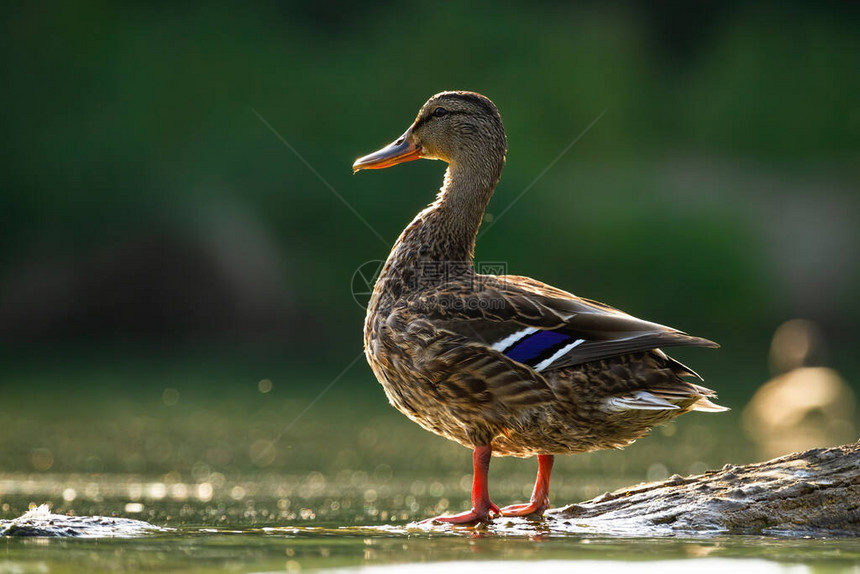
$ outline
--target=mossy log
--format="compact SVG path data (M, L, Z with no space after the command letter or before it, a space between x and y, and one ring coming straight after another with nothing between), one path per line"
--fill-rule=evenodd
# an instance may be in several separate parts
M860 535L860 441L851 444L825 449L814 449L781 457L764 462L740 466L727 465L720 470L707 472L702 475L683 477L676 475L665 481L645 484L608 493L589 501L548 511L546 517L552 531L592 531L647 534L690 532L703 533L764 533L802 535Z

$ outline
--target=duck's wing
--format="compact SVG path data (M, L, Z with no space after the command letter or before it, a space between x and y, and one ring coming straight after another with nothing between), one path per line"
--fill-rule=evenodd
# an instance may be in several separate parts
M480 340L459 334L423 318L413 318L403 333L410 341L422 341L421 352L415 353L414 360L420 372L432 374L432 391L449 407L460 411L460 419L484 419L501 423L521 409L539 406L553 401L556 397L544 378L526 365L513 361L502 354L487 348Z
M578 297L530 278L517 276L492 276L478 275L473 285L448 284L443 293L433 294L422 311L437 327L459 334L471 341L500 352L515 362L526 365L539 373L614 356L675 346L719 347L715 342L686 334L674 328L639 319L606 305ZM688 374L696 375L685 368Z

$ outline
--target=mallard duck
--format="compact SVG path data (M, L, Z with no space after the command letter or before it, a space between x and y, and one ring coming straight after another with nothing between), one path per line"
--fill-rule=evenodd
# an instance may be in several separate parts
M486 96L464 90L435 94L423 105L411 126L393 143L354 162L353 170L378 169L421 158L443 160L448 166L437 198L414 218L398 238L376 282L366 313L364 344L366 358L392 405L425 429L473 449L472 508L466 512L429 519L446 523L472 523L498 516L540 516L549 506L549 485L554 456L623 447L646 434L653 427L689 411L727 411L709 400L715 391L683 379L699 375L660 350L672 346L718 347L716 343L655 323L641 320L604 304L582 298L525 276L477 274L472 264L476 237L487 205L500 178L507 150L505 130L496 106ZM538 457L538 474L530 502L500 508L490 500L487 477L492 456Z

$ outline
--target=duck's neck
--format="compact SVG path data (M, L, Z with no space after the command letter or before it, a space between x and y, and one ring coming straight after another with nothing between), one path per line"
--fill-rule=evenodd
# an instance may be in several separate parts
M473 261L476 237L486 208L501 174L501 161L498 166L484 166L484 169L456 164L450 164L445 174L444 183L435 201L416 218L404 234L404 241L417 243L421 260L426 261L453 262L464 262L469 263Z

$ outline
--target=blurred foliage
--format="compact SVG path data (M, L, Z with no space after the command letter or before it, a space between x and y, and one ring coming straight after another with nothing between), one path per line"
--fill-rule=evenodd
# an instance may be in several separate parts
M510 142L507 168L488 214L497 216L478 246L478 259L507 262L508 272L531 275L579 294L725 343L717 353L684 352L720 391L746 396L766 378L767 341L781 321L800 316L820 323L831 346L829 360L856 384L860 225L857 160L860 130L858 5L850 2L556 3L475 2L450 5L398 4L388 1L343 5L331 2L259 2L240 6L81 2L45 8L28 2L7 9L0 26L4 91L0 114L3 184L0 199L0 334L8 353L24 363L74 343L71 354L106 341L145 353L190 347L287 358L307 366L347 363L360 346L363 312L350 297L351 274L364 261L384 258L398 233L439 187L443 166L427 161L352 177L351 161L402 134L427 96L445 89L472 89L489 95L501 109ZM511 210L501 214L584 128L606 109L606 114Z

